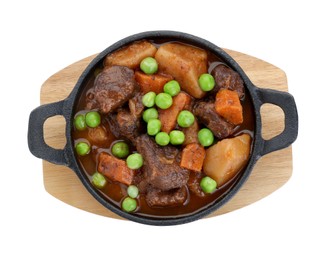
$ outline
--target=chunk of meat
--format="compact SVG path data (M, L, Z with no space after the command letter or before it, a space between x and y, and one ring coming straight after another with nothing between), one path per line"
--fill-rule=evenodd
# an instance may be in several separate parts
M104 152L103 152L99 154L98 163L98 171L110 179L110 180L120 182L124 184L128 185L132 184L134 177L134 171L128 168L125 161L117 158L111 155Z
M153 139L147 135L142 135L136 138L136 147L139 153L143 156L144 162L144 171L146 179L151 186L158 189L163 190L163 191L181 187L187 183L189 172L179 166L179 163L176 158L180 151L176 148L171 146L161 147L157 145Z
M209 176L217 182L218 188L224 184L235 176L246 164L249 158L250 151L251 147L251 139L250 135L246 134L242 134L242 135L232 138L225 139L212 146L206 150L206 155L203 166L203 170L205 174Z
M86 96L86 104L85 108L86 110L90 110L94 109L98 107L98 105L95 99L95 95L94 91L95 91L94 87L92 88L90 88L87 92L85 98Z
M157 49L153 44L147 41L138 41L127 46L112 53L108 55L107 56L104 62L105 67L106 66L111 66L116 65L125 66L132 69L135 69L139 67L140 63L144 58L148 57L152 57L156 54Z
M141 89L142 93L147 93L151 91L155 92L157 94L163 92L163 88L166 83L173 79L174 78L170 75L165 74L161 73L156 74L148 75L140 71L136 71L135 74L135 78Z
M155 59L157 60L159 67L159 71L172 75L179 82L182 89L192 96L196 98L201 98L206 94L199 86L198 79L202 73L207 73L207 55L206 51L195 47L183 44L177 43L168 43L161 46L157 51L155 55Z
M243 109L236 91L234 91L226 89L222 89L217 93L216 98L215 105L215 109L218 114L226 119L226 120L235 125L239 125L239 124L243 123Z
M112 132L115 136L117 138L124 138L130 140L134 145L137 136L139 136L140 132L140 120L139 120L134 116L126 109L120 109L117 114L111 114L109 115L110 127Z
M135 96L128 101L129 109L131 113L135 118L139 119L142 115L144 109L144 105L143 105L142 100L143 94L141 92L137 92Z
M163 191L156 189L150 189L146 195L146 200L147 204L151 207L172 207L182 205L186 201L187 197L187 191L185 187L181 187L183 188L174 189L167 191Z
M138 187L140 195L141 194L146 194L148 190L149 186L149 184L144 178L144 174L142 174L143 179L139 182L137 182L134 184Z
M190 96L183 92L178 93L174 98L173 96L173 102L171 107L167 109L159 109L158 111L159 115L159 119L161 122L161 131L168 133L174 129L176 125L177 121L177 117L180 112L181 111L185 108L188 107L191 100Z
M134 140L139 134L139 126L140 126L139 122L131 113L126 110L120 110L117 115L117 120L119 128L120 134L130 140Z
M134 77L134 71L126 67L118 66L113 66L104 69L96 78L94 84L94 97L97 104L96 105L100 112L105 114L113 111L122 105L132 97L137 87Z
M199 197L204 197L205 195L205 194L201 188L200 183L201 180L203 176L204 176L202 172L191 172L189 178L187 185L190 191Z
M211 93L216 93L221 89L229 89L237 92L239 96L240 100L241 99L243 98L245 93L244 88L244 83L242 79L239 74L227 66L226 65L220 64L213 69L211 73L215 80L216 85L215 86Z
M185 139L183 145L185 146L192 143L197 143L199 142L198 139L199 126L197 122L197 120L195 120L193 124L189 127L185 128L182 128L182 130L185 135Z
M223 118L215 111L215 107L213 102L208 102L200 101L195 104L193 111L195 115L199 118L199 120L209 128L217 138L222 139L226 138L227 137L233 133L235 129L234 125L228 122Z
M197 143L191 143L193 144L188 144L183 150L181 159L180 166L189 170L200 172L202 169L203 163L205 156L206 153L204 147Z

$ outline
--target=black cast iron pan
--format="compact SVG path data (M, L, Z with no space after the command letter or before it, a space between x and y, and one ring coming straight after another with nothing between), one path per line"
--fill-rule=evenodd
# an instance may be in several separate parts
M293 97L290 93L267 89L262 89L255 86L249 79L234 59L230 57L227 53L217 46L206 40L186 33L171 31L150 31L133 35L123 39L110 46L98 55L88 66L82 74L74 88L68 97L61 101L40 106L33 110L30 115L28 131L28 143L31 153L37 157L56 164L64 165L72 169L89 192L104 206L115 213L127 219L145 224L156 225L173 225L187 223L201 218L209 214L218 209L234 196L248 178L255 164L260 157L266 154L286 147L292 144L297 137L298 131L298 116L295 102ZM106 55L132 42L143 39L167 39L176 40L197 46L212 52L223 60L226 64L239 73L243 80L246 88L251 97L254 108L255 116L255 133L251 156L245 170L240 178L225 196L213 204L202 210L196 213L186 216L174 218L156 218L140 216L125 212L112 204L92 185L87 177L81 170L75 157L74 147L71 132L73 125L74 107L84 86L85 81L94 68L102 62ZM270 103L278 106L283 110L285 117L285 127L282 133L270 140L264 140L261 135L261 122L260 107L266 103ZM44 140L43 126L46 119L56 115L61 115L65 118L66 124L66 138L67 142L64 149L55 149L47 145Z

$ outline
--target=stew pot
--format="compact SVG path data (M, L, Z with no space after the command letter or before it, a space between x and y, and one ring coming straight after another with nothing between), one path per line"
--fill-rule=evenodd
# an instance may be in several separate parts
M234 196L248 178L255 164L260 157L266 154L286 147L293 143L297 137L298 131L298 118L296 106L293 96L285 92L259 88L254 85L233 58L220 48L208 41L195 36L184 33L172 31L151 31L137 34L130 36L119 41L109 47L99 54L86 68L78 80L70 95L64 100L57 102L40 106L33 110L30 115L28 131L28 143L31 153L37 157L56 164L64 165L72 169L86 188L94 197L98 201L104 206L113 212L124 218L140 223L154 225L173 225L187 223L201 218L220 208ZM176 40L197 46L212 52L219 57L229 66L239 73L244 82L245 86L251 97L254 108L255 118L255 134L250 159L243 173L240 178L229 191L219 200L207 207L193 214L176 218L153 218L135 215L124 211L109 202L91 183L88 178L80 168L75 155L74 146L74 142L71 135L71 131L73 127L74 107L81 93L89 74L93 72L93 69L101 63L107 54L111 53L128 44L143 39L167 39ZM260 107L265 103L270 103L279 106L283 111L285 115L285 127L282 133L269 140L263 140L261 133L261 122ZM47 145L44 140L43 126L46 119L56 115L61 115L65 118L66 124L66 138L67 142L64 149L55 149Z

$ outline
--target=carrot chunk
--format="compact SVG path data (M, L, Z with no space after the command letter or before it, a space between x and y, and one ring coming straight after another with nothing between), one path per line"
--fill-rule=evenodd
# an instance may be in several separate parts
M235 125L241 124L243 121L243 109L239 99L239 97L236 91L234 91L226 89L223 89L218 92L216 96L215 107L216 112L221 116L231 123Z
M163 92L163 86L169 81L173 79L174 78L170 75L164 74L159 74L147 75L140 71L136 71L135 74L135 79L138 83L140 85L142 93L147 93L151 91L155 92L157 94Z
M180 166L189 170L196 171L198 172L201 171L206 153L205 148L200 145L196 143L192 143L190 144L189 144L184 148L182 152L182 156L180 164Z
M191 99L189 95L184 93L185 92L180 92L177 96L173 97L173 102L171 107L165 110L159 109L158 113L159 115L159 119L161 122L161 131L168 133L175 128L178 114L180 113L180 111L187 107L190 103Z
M117 181L122 183L128 185L132 184L134 176L134 171L128 168L125 161L117 158L109 154L103 152L99 156L98 171L113 181Z

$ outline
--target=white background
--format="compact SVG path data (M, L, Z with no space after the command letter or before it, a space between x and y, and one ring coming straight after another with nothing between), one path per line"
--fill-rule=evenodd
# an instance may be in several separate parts
M185 1L116 1L13 1L1 1L0 12L1 117L1 174L0 197L1 202L0 225L0 259L113 259L118 256L122 259L297 259L330 259L329 244L330 225L329 202L330 194L329 171L329 87L329 34L330 14L325 1ZM260 201L242 209L215 218L205 219L185 225L168 227L155 227L101 217L72 207L54 198L46 192L43 185L41 161L30 154L27 144L28 115L39 103L41 85L50 76L71 63L101 51L118 40L131 34L156 29L177 30L201 36L222 47L242 52L270 62L286 72L290 93L295 97L299 114L299 136L293 147L293 174L288 183L274 193Z

